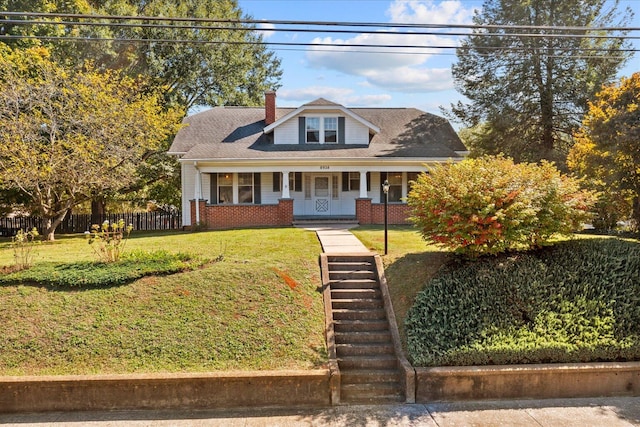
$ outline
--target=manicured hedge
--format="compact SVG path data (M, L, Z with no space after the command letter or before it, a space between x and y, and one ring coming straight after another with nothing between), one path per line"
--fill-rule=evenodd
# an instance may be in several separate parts
M417 297L405 320L409 357L416 366L447 366L504 364L640 360L640 242L612 239L583 239L564 242L532 252L513 254L451 264L429 282Z
M189 254L176 254L163 251L147 252L135 251L124 254L121 261L109 263L84 261L69 263L62 263L44 262L36 263L29 268L0 276L0 285L9 284L33 284L55 288L106 287L126 284L143 277L151 275L163 275L175 273L191 269L205 262Z

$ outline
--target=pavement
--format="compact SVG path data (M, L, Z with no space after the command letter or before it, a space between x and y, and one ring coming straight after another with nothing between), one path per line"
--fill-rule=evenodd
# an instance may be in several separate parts
M332 254L343 253L353 254L360 253L371 253L369 249L362 244L348 229L358 224L323 224L321 225L307 225L303 228L310 230L315 231L322 246L323 252Z
M640 397L617 397L611 398L530 400L494 401L368 406L341 406L326 408L309 408L273 409L255 408L240 410L197 410L79 412L26 414L0 414L0 425L21 427L32 426L107 426L111 427L130 426L169 426L173 427L200 426L260 427L337 426L375 427L380 426L413 426L436 427L479 426L584 427L623 427L640 426Z

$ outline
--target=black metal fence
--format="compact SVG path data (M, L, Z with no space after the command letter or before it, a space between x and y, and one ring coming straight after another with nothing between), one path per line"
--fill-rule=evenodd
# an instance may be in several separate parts
M173 230L182 228L182 217L180 212L172 213L160 211L154 212L130 213L107 214L93 219L91 214L76 214L68 215L55 231L58 233L66 234L75 233L82 233L90 230L93 224L101 224L105 221L113 222L117 222L122 218L127 225L131 224L134 230ZM40 233L44 233L46 226L45 220L38 217L31 217L24 216L20 217L6 217L0 218L0 236L13 236L18 229L29 230L35 227Z

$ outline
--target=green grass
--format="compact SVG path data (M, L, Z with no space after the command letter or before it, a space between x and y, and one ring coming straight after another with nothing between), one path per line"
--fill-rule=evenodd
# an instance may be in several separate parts
M388 254L382 257L385 268L385 272L400 333L406 349L406 337L404 325L404 320L417 295L428 281L432 277L451 259L452 255L446 251L434 245L428 245L421 237L415 228L410 226L390 226L388 230ZM371 250L383 255L384 251L384 228L379 226L363 226L350 230Z
M64 290L24 283L0 286L0 322L4 329L0 342L0 375L23 375L198 371L268 369L303 369L323 366L326 362L323 313L317 257L321 250L314 232L284 228L185 233L134 233L127 243L127 249L154 250L164 249L173 252L194 253L210 260L224 254L223 260L192 271L158 277L146 277L126 285L103 288L77 288ZM84 236L59 236L57 242L40 244L36 249L35 263L93 261L95 257ZM0 246L0 267L12 264L14 255L5 240Z

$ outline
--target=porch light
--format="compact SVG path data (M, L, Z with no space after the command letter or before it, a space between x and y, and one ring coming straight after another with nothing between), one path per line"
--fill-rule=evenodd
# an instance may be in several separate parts
M383 184L382 183L382 187L384 194L384 254L387 255L388 251L388 194L390 186L388 180L385 180Z

